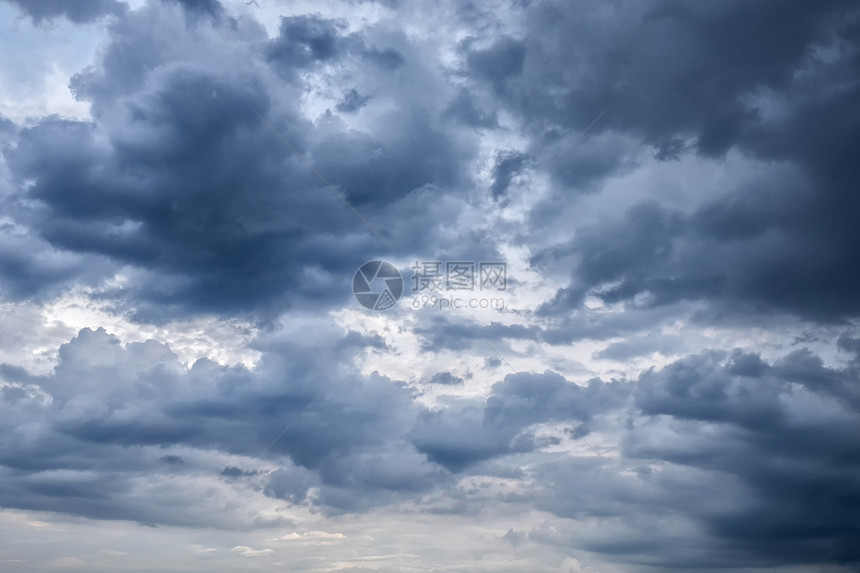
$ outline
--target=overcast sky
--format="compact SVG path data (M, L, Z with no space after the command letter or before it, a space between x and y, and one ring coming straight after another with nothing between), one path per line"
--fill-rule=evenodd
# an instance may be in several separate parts
M0 0L0 568L4 573L83 572L552 572L647 573L661 571L847 572L860 570L860 20L857 2L780 0L702 2L535 0L408 2L401 0Z

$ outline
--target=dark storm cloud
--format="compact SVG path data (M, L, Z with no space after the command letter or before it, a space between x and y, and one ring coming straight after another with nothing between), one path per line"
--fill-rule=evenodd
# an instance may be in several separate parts
M315 15L281 17L279 36L270 42L266 49L266 57L285 75L292 78L301 70L319 63L333 63L351 54L386 70L394 70L405 63L405 58L397 49L390 47L380 49L368 46L359 34L342 34L347 25L344 20L328 19Z
M491 186L491 193L493 198L497 200L505 194L513 179L523 168L528 157L520 152L512 151L497 152L495 164L493 170L493 182Z
M392 442L385 450L359 452L327 459L320 467L319 473L324 484L320 491L319 500L322 510L329 514L363 512L377 506L410 500L429 491L442 490L454 484L450 473L430 460L407 441Z
M446 116L464 125L476 128L494 128L498 127L498 116L496 111L483 109L475 96L465 89L461 89L456 96L448 105L446 109Z
M60 362L51 375L35 377L10 367L3 368L4 391L0 396L6 430L23 423L40 428L33 441L24 442L5 430L0 462L7 485L0 506L62 511L96 518L130 519L148 523L194 523L196 515L177 521L172 507L140 508L141 477L149 471L161 476L160 462L192 477L202 471L198 457L163 453L166 448L192 448L261 458L262 464L287 463L280 472L264 479L272 496L301 499L310 485L323 488L321 502L335 511L373 507L391 496L432 488L444 472L404 440L420 409L403 386L375 374L365 379L343 368L357 351L354 345L320 361L310 356L320 354L290 344L271 347L253 373L242 367L226 368L202 359L187 371L165 345L150 341L123 346L107 332L86 329L60 349ZM208 470L229 478L260 476L258 470L223 466ZM148 446L161 453L136 458L134 453ZM285 474L301 478L287 489L281 480Z
M181 5L188 10L202 12L214 16L220 16L223 12L223 7L219 0L161 0L165 2L173 2Z
M73 279L89 284L99 279L110 266L109 261L103 257L77 253L61 252L20 222L17 217L23 214L19 207L14 193L3 188L0 192L0 248L0 294L7 300L33 299L42 300L55 296L63 290L61 285ZM17 131L12 123L1 120L0 125L0 147L8 150L5 139L14 137Z
M113 11L114 3L22 4L36 22L62 16L85 22L113 12L99 59L70 82L75 96L93 106L91 122L49 117L15 126L0 119L4 157L14 189L0 197L0 287L8 301L53 295L73 283L93 284L122 270L130 283L98 294L160 321L200 312L270 314L288 308L345 301L355 266L376 256L493 260L494 245L471 245L453 230L475 221L468 211L478 131L514 141L490 142L491 197L503 205L525 173L549 172L548 197L530 213L523 233L572 228L563 220L585 195L599 203L600 183L652 155L659 161L742 159L765 169L766 176L732 185L683 209L665 204L660 193L608 208L597 223L577 224L574 236L549 236L550 249L534 254L531 271L561 267L571 283L536 312L542 326L420 314L411 328L423 351L481 352L487 368L508 367L481 339L507 352L507 340L525 341L516 352L531 352L537 344L620 338L594 356L622 362L654 352L670 355L685 351L689 341L656 332L709 302L705 320L725 311L748 315L755 324L778 309L822 320L848 319L860 312L859 133L858 18L855 4L835 2L620 3L594 10L558 2L522 3L523 37L478 34L459 43L460 68L445 70L402 32L373 27L349 34L345 23L317 16L284 17L274 39L248 17L229 19L217 1L157 1L138 10ZM160 525L253 528L285 525L287 521L262 519L224 492L257 492L328 515L403 503L426 512L428 496L462 514L508 503L560 518L553 524L504 536L514 544L538 543L590 551L627 566L680 570L858 563L860 497L860 338L849 332L838 338L839 367L794 341L793 351L774 361L749 352L703 351L627 382L592 379L582 386L553 371L508 374L483 396L445 396L473 389L447 370L422 381L442 396L430 409L409 384L352 368L355 353L390 350L383 336L308 327L282 335L267 332L251 345L263 355L255 368L223 366L203 358L187 369L165 345L152 341L125 345L102 330L84 330L59 349L56 369L39 376L13 364L0 367L0 506ZM486 475L518 481L505 495L463 483ZM308 118L301 103L320 96L332 109ZM611 455L571 455L588 437ZM583 304L590 295L624 311L594 313ZM340 193L387 239L386 246L342 200ZM580 146L576 136L606 110Z
M135 268L135 279L126 291L109 293L151 319L203 311L231 313L282 308L302 300L308 304L346 300L341 278L351 275L358 263L392 248L410 249L433 243L435 222L419 211L406 212L396 203L417 190L432 187L438 196L468 184L465 166L473 152L470 144L440 121L437 113L403 90L385 94L390 103L373 133L348 129L330 112L314 121L301 117L297 103L307 87L300 75L320 62L371 69L361 88L406 62L400 50L355 34L344 35L340 23L315 16L283 18L279 37L267 41L261 26L251 21L184 17L187 10L169 2L151 4L114 23L101 60L72 78L75 96L92 103L93 122L47 118L24 130L5 154L14 182L22 191L15 195L17 219L62 254L97 255L104 261ZM24 297L39 290L40 283L71 281L75 266L68 264L68 271L27 271L6 290ZM394 237L387 222L404 214L411 220L398 222L410 236ZM357 112L362 104L356 91L349 111ZM11 269L17 264L10 255L4 264ZM410 231L421 225L426 231L418 236ZM343 199L362 210L360 217ZM311 169L296 153L313 162Z
M502 94L506 92L508 81L517 77L522 73L526 52L526 48L524 44L510 37L504 37L497 40L488 48L471 50L467 51L467 63L469 70L474 77L489 82L498 94Z
M796 566L814 568L828 565L860 563L856 548L860 533L855 517L860 503L860 448L854 438L860 426L860 406L856 391L859 372L856 362L842 368L831 368L806 349L772 362L738 350L731 353L709 352L687 357L659 370L644 372L634 386L635 411L626 412L620 463L626 472L601 460L544 458L535 471L541 485L534 495L538 507L579 522L597 517L599 523L613 523L614 536L602 532L566 534L539 527L528 534L529 540L554 545L572 543L621 563L635 563L661 570Z
M336 109L342 112L351 113L356 111L363 107L369 99L369 96L361 95L357 90L353 88L344 93L342 101L337 104Z
M585 387L572 383L556 373L548 371L542 374L532 373L510 374L494 385L486 400L465 400L455 407L424 413L412 433L412 439L419 451L428 455L430 459L454 471L462 470L473 464L508 454L530 452L554 442L538 438L527 429L534 424L547 422L566 423L555 417L547 402L569 423L576 424L577 438L583 437L580 428L595 416L621 406L629 394L629 385L619 382L605 383L595 378Z
M463 378L455 375L450 372L445 371L436 373L427 380L427 383L433 384L450 385L459 385L463 384L464 380Z
M860 468L860 448L852 437L860 428L860 405L856 388L860 372L855 365L842 369L828 368L810 351L797 351L771 365L754 356L737 351L727 357L711 353L685 359L657 373L644 374L637 385L636 402L646 416L653 416L657 426L663 416L684 422L676 427L687 435L662 444L649 439L649 423L642 423L642 434L632 433L626 450L630 456L654 456L684 466L724 473L743 483L754 502L724 514L702 516L712 533L732 549L739 549L773 563L795 563L860 562L860 554L855 550L860 532L855 516L860 506L860 491L856 477Z
M716 293L723 285L724 279L713 266L714 257L700 258L703 253L693 252L689 259L684 251L679 254L677 249L685 234L693 232L681 214L665 209L655 202L638 204L627 211L623 220L612 226L604 225L582 229L577 240L571 244L571 252L579 258L576 275L578 287L573 285L558 292L555 299L545 304L539 311L545 315L551 315L566 308L579 306L585 297L595 286L609 284L607 288L594 292L597 296L610 303L628 300L644 291L653 295L647 304L656 306Z
M401 66L406 62L405 58L400 52L393 48L375 49L377 48L367 48L364 53L364 56L383 68L393 70Z
M718 6L690 5L674 2L639 3L626 2L616 10L579 10L573 5L549 2L531 6L524 13L530 33L521 41L504 37L483 50L466 44L466 62L474 77L486 80L510 108L516 111L535 129L576 129L590 122L610 102L613 110L595 130L599 132L612 128L635 131L648 141L664 143L678 133L696 136L699 149L706 153L722 153L735 142L748 113L742 98L757 88L788 89L795 71L815 44L850 33L855 8L852 2L834 1L817 3L768 1L756 3L730 2ZM779 28L769 25L779 20Z
M244 470L238 467L234 466L228 466L221 471L221 475L225 477L232 478L238 478L257 475L260 472L253 470Z
M62 16L76 23L86 23L106 15L120 15L126 8L126 4L113 0L80 0L68 1L46 0L6 0L18 7L32 18L36 23Z
M4 139L15 132L15 124L10 120L4 116L0 115L0 132L4 137Z
M661 160L695 152L704 157L723 157L729 150L785 166L785 177L724 191L677 224L639 231L643 245L618 243L632 235L624 226L639 223L635 210L625 222L595 228L573 246L585 261L574 275L565 307L578 305L583 293L606 284L621 284L605 297L625 302L646 293L658 304L690 298L716 300L728 308L783 310L826 321L860 313L860 236L852 217L860 209L855 192L860 177L854 157L860 154L860 87L857 83L860 15L854 2L732 2L711 6L664 2L646 4L630 2L612 10L580 10L574 5L549 2L533 5L524 11L528 33L520 40L505 37L483 46L471 41L463 44L464 62L474 84L493 94L492 101L517 117L533 142L526 152L540 160L568 149L560 160L548 164L557 188L551 202L570 201L570 191L595 191L593 183L624 168L634 149L601 150L597 142L571 147L575 137L603 111L607 111L590 132L593 141L599 135L620 134L653 147ZM557 209L537 207L531 224L539 228L555 218ZM683 216L661 207L647 207L669 221ZM660 245L665 249L643 254L643 247Z
M337 369L352 358L358 338L325 352L313 341L269 341L257 369L227 368L202 359L186 370L166 346L152 341L124 345L103 331L85 330L60 349L60 362L51 375L34 376L19 368L3 366L1 399L3 506L50 510L105 519L129 519L150 524L205 525L230 528L276 526L279 522L260 522L202 501L189 515L176 515L173 500L188 498L168 480L155 504L145 484L177 474L192 480L203 473L238 487L251 479L267 495L298 504L315 504L323 513L363 512L379 505L415 500L431 491L462 501L460 512L490 495L456 490L456 475L534 476L536 486L511 498L565 518L621 520L625 536L580 536L575 545L615 560L684 569L712 566L819 564L856 561L859 452L854 436L860 431L859 357L852 333L841 336L839 346L849 360L843 368L827 367L818 356L803 348L772 362L745 352L707 352L682 359L661 370L648 370L634 383L593 379L582 387L553 372L511 374L495 384L486 398L448 399L440 409L425 410L407 387L375 374L366 377ZM591 458L543 455L542 449L562 444L564 437L537 432L535 424L561 424L546 401L574 427L573 440L616 423L621 431L621 457ZM535 529L526 538L533 543L564 544L558 533ZM674 519L697 525L682 539L671 528ZM216 453L247 456L240 466L211 459ZM266 446L302 411L286 433L267 450ZM29 427L26 441L15 431ZM273 474L257 469L280 465ZM311 408L304 409L324 389Z
M471 152L434 122L434 118L424 110L404 108L387 113L381 119L381 124L373 136L365 133L337 133L323 139L316 151L319 155L318 166L330 181L341 186L351 202L357 206L386 204L393 202L416 189L431 184L447 189L468 184L460 160Z
M0 225L0 291L7 300L33 299L40 300L59 294L62 290L57 286L72 280L94 280L100 278L109 267L98 259L56 252L49 243L30 236L21 236Z
M267 57L288 73L293 73L298 69L307 67L316 62L323 62L340 58L349 48L349 43L356 44L349 38L343 37L340 32L346 23L314 16L296 16L294 17L283 17L281 21L279 37L272 41L267 51Z
M29 195L42 202L44 213L35 213L33 224L51 244L71 251L96 253L162 273L143 295L155 302L195 301L200 308L244 306L253 300L272 299L300 277L289 270L310 246L296 241L336 213L344 228L357 228L331 193L309 194L321 188L294 159L281 173L274 164L282 160L277 136L267 135L255 110L268 107L267 97L253 81L232 84L204 70L179 67L164 72L159 87L129 105L125 125L110 149L97 145L98 129L85 123L49 120L22 132L17 149L9 155L10 166L18 176L37 179ZM294 171L292 180L285 187L282 177L285 170Z
M451 472L512 454L527 453L560 442L558 437L536 435L529 426L553 420L544 399L578 425L621 405L630 393L629 385L593 380L583 388L554 373L511 375L495 385L487 400L475 399L432 413L414 401L415 395L405 386L375 374L365 378L342 367L355 353L355 346L337 347L322 358L320 345L312 342L270 343L255 370L219 366L203 358L187 370L166 346L153 341L124 345L103 330L85 330L59 349L59 362L51 375L34 376L19 368L3 366L0 401L5 429L0 465L7 485L0 506L45 509L104 519L130 519L144 523L192 525L202 523L210 508L179 517L171 504L146 503L146 475L164 479L177 473L193 479L202 473L232 480L257 479L268 495L305 504L309 487L318 488L314 503L327 513L363 511L452 485ZM258 458L257 465L221 465L210 452ZM241 517L224 515L217 520L218 527L244 527ZM21 441L11 429L25 424L34 429L33 440ZM276 464L282 469L267 475L256 468ZM168 489L163 500L184 494ZM530 383L544 398L534 397ZM205 461L194 452L209 452ZM313 344L313 354L302 344Z
M615 313L595 313L585 309L577 309L571 313L560 301L567 299L562 298L546 303L540 310L539 315L551 317L552 321L545 326L516 324L486 323L468 318L433 317L414 329L421 338L421 349L430 351L451 350L455 351L473 347L482 353L490 352L485 340L495 343L509 340L522 340L559 345L588 339L601 341L634 335L641 337L658 332L661 325L677 321L678 315L690 315L694 309L684 304L645 305ZM660 338L622 349L625 345L614 348L629 357L635 355L636 348L671 348L672 338ZM499 360L494 355L487 360ZM606 356L612 355L612 350Z

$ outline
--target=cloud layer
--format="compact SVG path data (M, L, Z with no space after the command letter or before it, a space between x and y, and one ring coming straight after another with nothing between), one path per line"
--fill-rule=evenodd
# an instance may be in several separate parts
M592 571L852 571L860 565L860 445L860 296L857 160L860 150L860 11L853 2L727 2L717 5L621 1L599 6L551 1L421 5L393 2L328 2L308 10L297 4L167 0L59 2L0 2L0 22L33 60L32 70L1 63L3 78L26 78L38 106L21 89L0 88L0 193L0 426L0 532L46 527L44 539L25 533L0 546L4 570L180 571L287 570ZM373 259L387 259L407 274L414 261L507 261L505 307L422 308L411 291L388 313L364 312L349 292L355 269ZM70 38L63 58L50 35L58 30ZM113 545L120 530L135 542Z

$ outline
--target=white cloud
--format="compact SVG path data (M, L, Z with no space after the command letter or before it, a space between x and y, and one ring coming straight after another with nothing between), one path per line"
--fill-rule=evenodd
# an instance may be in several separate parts
M246 546L237 546L230 549L230 551L238 554L243 557L250 558L261 557L269 555L273 553L274 551L268 548L262 549L254 549L250 547Z

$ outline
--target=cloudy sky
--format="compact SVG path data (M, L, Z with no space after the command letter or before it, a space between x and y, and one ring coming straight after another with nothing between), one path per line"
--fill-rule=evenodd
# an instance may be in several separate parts
M662 571L848 572L860 569L860 8L852 1L489 0L424 3L399 0L0 0L0 534L2 572L557 572L644 573ZM393 295L368 309L355 290ZM395 268L403 279L377 276L377 269Z

